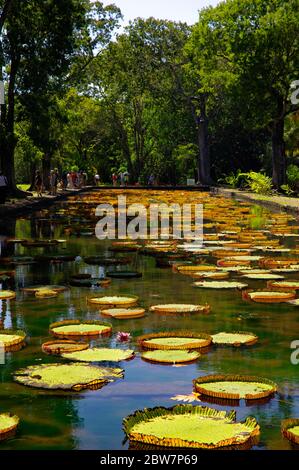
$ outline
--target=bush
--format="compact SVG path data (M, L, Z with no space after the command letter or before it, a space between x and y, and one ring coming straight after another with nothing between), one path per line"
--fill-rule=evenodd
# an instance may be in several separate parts
M299 168L297 165L291 164L293 165L289 165L287 169L287 179L288 185L293 191L298 192L299 188Z
M272 182L271 178L261 173L259 173L251 171L252 172L247 173L247 179L248 185L251 191L258 194L262 194L264 195L271 194L272 190Z
M236 174L231 173L231 174L225 177L222 181L223 181L234 188L248 188L252 191L258 194L271 194L272 190L272 182L271 178L261 173L254 172L252 171L248 173L243 173L239 169ZM221 182L221 180L218 181Z

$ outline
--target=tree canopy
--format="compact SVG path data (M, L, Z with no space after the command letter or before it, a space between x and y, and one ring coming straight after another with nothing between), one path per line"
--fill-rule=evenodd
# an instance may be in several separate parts
M119 30L122 14L118 7L88 0L44 0L0 0L0 59L6 91L6 103L1 108L0 133L0 167L7 176L11 192L16 192L16 183L31 182L36 169L42 169L45 185L50 168L58 167L61 173L75 166L86 171L90 178L98 171L103 182L110 183L112 173L126 170L130 175L131 183L146 183L152 174L158 182L175 184L186 183L186 178L193 178L200 183L209 184L222 180L230 173L254 171L271 175L274 186L279 190L289 181L290 168L298 166L298 104L291 101L291 86L298 78L298 59L299 16L297 0L230 0L202 10L195 26L150 18L132 20L127 27Z

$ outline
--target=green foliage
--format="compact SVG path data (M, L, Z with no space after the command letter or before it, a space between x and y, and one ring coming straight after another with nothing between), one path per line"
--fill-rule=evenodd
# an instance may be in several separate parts
M299 168L297 165L293 164L287 167L287 181L290 188L294 191L298 191L299 189Z
M262 173L258 173L253 171L247 173L243 173L239 169L236 174L232 173L223 179L218 181L220 182L225 181L226 183L234 188L241 188L247 187L255 193L264 195L271 194L272 190L272 183L271 178L267 176Z
M272 182L271 178L261 173L259 173L251 171L246 176L249 188L255 193L265 195L271 194L272 190Z
M295 193L288 184L284 184L286 185L282 185L281 188L284 193L288 196L292 196Z

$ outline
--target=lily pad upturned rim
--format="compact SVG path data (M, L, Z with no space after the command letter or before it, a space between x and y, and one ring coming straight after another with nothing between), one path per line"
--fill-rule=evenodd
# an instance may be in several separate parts
M194 287L210 289L236 289L240 290L244 289L248 287L248 284L242 283L238 281L232 281L234 280L228 281L208 281L202 280L204 281L199 281L195 282L192 284Z
M132 260L129 258L118 258L114 257L106 258L102 256L90 256L82 258L84 259L82 260L87 264L91 265L108 266L129 264Z
M141 318L145 316L145 310L146 309L137 307L133 308L110 308L102 310L101 311L101 315L106 317L118 319L128 319Z
M296 444L299 444L299 435L297 435L292 432L292 428L299 426L299 418L289 418L291 419L286 419L281 422L281 429L282 433L286 439L287 438L290 441Z
M121 279L140 278L144 275L140 272L134 271L108 271L107 270L106 275L111 278Z
M16 298L16 293L14 291L6 290L0 290L0 300L12 300ZM1 295L2 292L2 297Z
M105 322L97 320L64 320L62 321L51 323L49 329L50 333L57 337L63 338L64 337L78 337L107 335L111 333L112 329L112 324ZM101 326L107 327L103 331L99 332L99 330L92 331L88 333L80 332L74 330L74 332L66 332L68 333L62 332L60 333L53 330L56 328L74 325L74 326L84 324L90 325Z
M162 350L184 350L201 349L207 347L211 344L212 340L211 336L205 333L195 333L188 331L177 331L169 332L165 332L146 334L138 337L137 341L140 346L145 349ZM186 338L186 340L190 339L199 339L198 343L189 343L186 341L186 343L180 346L173 347L173 346L151 343L146 342L157 338L174 338L172 337Z
M64 292L68 290L68 287L66 286L54 285L36 285L38 286L33 286L25 287L21 289L22 292L35 294L37 291L44 290L50 290L58 292L56 293Z
M160 364L165 364L169 365L178 364L185 364L192 363L196 361L201 357L201 353L196 350L188 351L189 350L175 349L168 350L156 349L153 349L145 351L140 355L142 359L148 362ZM169 357L164 357L168 355L169 352Z
M105 296L99 297L87 298L87 302L91 304L97 305L100 308L104 308L108 306L112 307L113 306L119 307L126 306L135 306L139 300L139 297L134 295L113 295L109 296ZM108 300L110 297L111 301Z
M220 441L215 444L183 440L179 436L176 438L162 438L152 435L133 432L134 427L140 423L152 420L159 417L182 415L198 415L198 417L216 420L222 420L231 423L236 423L236 413L234 410L228 411L222 411L207 407L201 406L194 406L190 404L181 404L170 408L160 407L150 408L146 408L142 410L137 410L132 414L123 419L123 430L127 438L132 442L136 442L143 443L147 445L176 448L193 448L216 449L222 447L229 447L237 445L239 446L252 439L252 443L260 433L260 428L255 418L247 416L246 420L240 423L248 427L248 435L237 436L234 438L225 439Z
M277 387L276 383L268 379L255 376L239 375L234 375L228 374L226 375L210 375L199 377L193 381L194 387L197 393L208 396L211 396L215 398L227 399L234 400L238 400L242 399L238 393L235 394L226 392L218 392L213 390L209 390L204 387L204 384L219 382L250 382L259 383L271 386L271 390L266 390L262 392L254 394L245 394L245 400L258 400L262 398L270 397L277 391Z
M0 427L0 441L4 440L12 436L15 432L19 424L20 420L20 418L16 415L11 414L13 413L0 413L0 417L3 416L8 419L11 420L11 424L7 427L2 429Z
M112 377L120 378L123 374L124 370L117 368L110 368L102 367L80 362L74 362L72 363L56 363L42 364L25 367L14 372L13 377L16 382L29 387L40 389L55 390L74 391L78 392L86 389L93 390L97 390L105 385L110 381ZM66 383L57 379L57 382L53 384L45 381L43 382L37 382L43 378L38 372L42 373L43 369L51 369L55 367L57 369L61 368L62 370L73 368L82 368L81 373L83 369L91 371L93 376L88 381L80 378L80 381L75 383Z
M244 345L245 346L249 346L255 344L258 340L258 336L255 334L251 332L243 331L238 331L226 332L222 331L211 335L212 341L213 344L217 346L230 346L239 347ZM220 334L224 334L235 335L233 334L239 335L243 335L250 336L253 338L243 342L237 342L239 341L231 342L222 342L224 343L218 342L214 342L214 336L215 336Z
M155 313L162 314L173 314L194 313L209 313L211 309L211 308L208 304L204 305L182 304L175 303L177 304L163 304L155 305L150 307L150 311Z
M78 279L74 279L74 278L70 280L70 285L74 287L85 287L89 288L93 286L103 287L106 286L110 285L112 281L108 278L107 277L103 278L99 278L89 277L90 278Z
M42 351L47 354L54 355L59 355L63 352L63 345L68 345L68 346L65 351L72 352L81 351L89 348L89 343L81 343L71 340L51 340L53 341L48 341L42 344ZM62 345L62 349L58 346L58 345Z
M135 355L135 351L130 349L124 350L126 349L114 348L97 347L93 348L89 348L81 351L67 352L61 354L61 357L72 361L85 362L91 362L89 363L98 362L118 362L127 361L133 359ZM100 355L96 358L90 359L84 357L85 354L92 353L90 352L94 352ZM109 355L105 357L106 352ZM116 355L120 352L120 356ZM101 352L104 356L101 357Z
M285 279L283 280L274 281L270 281L267 283L267 287L272 288L276 288L288 291L294 291L299 290L299 279L297 280L293 280Z
M6 352L8 352L20 349L25 343L26 337L26 333L22 330L6 329L2 329L4 330L0 330L0 335L5 335L18 336L19 338L14 340L6 345L4 343L4 348Z
M242 299L248 301L248 300L253 302L260 303L285 303L296 298L296 291L292 291L288 290L289 291L278 290L280 289L264 288L266 289L257 290L247 289L242 291ZM265 294L267 295L262 295Z

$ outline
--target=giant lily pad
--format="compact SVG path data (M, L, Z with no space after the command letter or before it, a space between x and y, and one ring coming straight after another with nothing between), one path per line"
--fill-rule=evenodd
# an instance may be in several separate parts
M62 358L69 359L74 361L93 362L100 362L105 361L118 362L130 359L134 357L134 351L132 350L115 349L107 348L89 348L91 349L86 349L82 351L74 352L67 352L62 354Z
M170 332L154 333L141 336L138 338L138 342L142 347L147 349L168 350L187 350L204 348L210 345L212 338L208 335L204 333L197 333L183 332L178 331L176 332Z
M106 384L114 379L123 377L123 370L110 368L102 368L86 364L77 363L71 364L44 364L32 366L16 371L14 375L14 380L19 383L30 387L41 388L53 390L69 390L80 391L84 389L97 389L102 387Z
M251 345L257 342L258 338L255 334L248 332L231 332L229 333L225 332L221 332L216 334L212 335L212 340L214 344L221 345L230 345L238 347L238 346L245 345Z
M271 280L268 284L268 287L275 288L291 290L296 291L294 290L299 290L299 280L285 280L283 281L271 282Z
M56 297L58 296L58 292L54 290L48 289L40 289L35 292L35 297L44 299L43 298L47 299L51 298Z
M16 297L16 293L14 291L6 290L0 290L0 301L3 300L7 300L14 299Z
M178 265L175 267L177 271L184 273L195 272L201 272L199 271L210 272L215 271L217 270L217 266L213 265Z
M281 426L282 434L290 441L296 444L299 444L299 421L298 417L293 419L287 419L282 421Z
M131 271L109 271L106 273L108 277L119 279L129 279L140 278L142 277L142 273L141 272Z
M280 303L287 302L287 301L295 299L296 295L296 292L288 292L274 291L268 290L270 291L263 290L265 291L244 291L243 294L243 299L246 300L250 300L255 302L266 303Z
M229 277L229 272L219 272L217 271L213 272L209 272L203 271L201 272L196 272L192 273L192 277L202 279L222 280L230 278Z
M13 436L14 435L19 424L19 417L15 415L13 415L9 413L1 413L0 416L0 441L7 439Z
M92 256L90 257L86 257L85 256L84 261L86 264L103 266L120 265L129 264L132 260L128 258L107 258L100 256Z
M156 349L154 350L147 351L141 354L142 359L147 361L160 363L171 364L176 364L193 362L197 360L201 355L199 352L195 351L176 350L160 350Z
M206 407L187 405L178 405L172 408L155 408L138 411L124 419L123 426L124 431L128 439L132 441L148 444L155 446L183 448L198 448L213 449L238 445L241 445L254 439L258 436L260 432L258 424L254 418L248 417L245 422L236 423L236 411L220 411Z
M66 352L72 352L81 351L89 348L89 344L87 343L78 342L70 340L53 340L55 341L50 341L42 344L42 349L44 353L50 354L59 355Z
M253 280L280 280L284 278L285 277L276 274L268 273L250 273L252 272L244 274L241 277Z
M35 294L41 291L41 292L48 291L53 291L57 293L63 292L67 290L68 289L66 286L50 285L38 285L36 286L32 286L26 287L21 289L23 292L31 294Z
M247 287L249 285L240 282L234 281L201 281L197 282L192 283L195 287L211 289L242 289Z
M277 390L277 385L273 382L267 379L251 376L225 375L212 375L208 376L200 377L193 381L197 393L208 396L233 400L238 400L243 399L250 400L254 400L268 397L274 394Z
M94 320L95 321L65 320L66 321L57 322L50 325L50 331L54 336L61 337L97 336L110 333L112 329L112 324L103 322Z
M21 330L17 330L7 329L5 330L0 330L0 343L3 343L5 351L12 351L20 349L24 344L24 342L26 337L26 333Z
M125 319L140 318L145 316L145 309L141 308L112 308L110 309L106 309L101 311L101 314L108 317L118 319Z
M102 297L92 298L88 299L88 303L94 304L100 307L100 308L113 307L122 307L135 306L138 301L139 300L137 296L104 296Z
M206 305L181 304L180 304L161 304L163 305L159 305L151 306L149 310L155 313L166 314L189 313L209 313L210 311L210 306L206 304Z
M71 286L78 287L88 287L86 288L95 287L105 287L111 284L111 279L107 278L96 278L88 277L90 278L78 279L71 279L70 284Z

